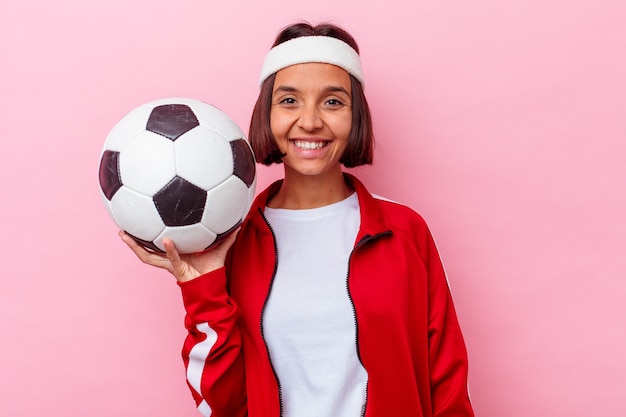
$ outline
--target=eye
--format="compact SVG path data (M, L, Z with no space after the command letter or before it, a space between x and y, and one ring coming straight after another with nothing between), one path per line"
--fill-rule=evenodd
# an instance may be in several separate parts
M332 98L328 98L324 103L324 105L327 109L332 110L339 110L344 108L349 105L349 103L341 99L334 97Z
M284 104L291 105L296 104L296 100L292 97L286 97L281 99L277 102L280 104Z

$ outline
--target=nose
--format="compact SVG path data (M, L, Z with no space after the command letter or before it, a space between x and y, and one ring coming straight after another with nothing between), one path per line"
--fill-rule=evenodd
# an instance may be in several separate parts
M323 126L323 122L318 108L315 104L311 103L306 103L302 108L298 121L298 126L307 131L313 131L319 129Z

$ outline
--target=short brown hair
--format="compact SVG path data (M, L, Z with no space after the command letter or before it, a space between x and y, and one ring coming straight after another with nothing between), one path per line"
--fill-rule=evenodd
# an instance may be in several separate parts
M361 84L354 76L350 75L352 95L352 126L348 141L348 145L340 161L346 167L355 167L360 165L371 164L373 160L374 137L370 110ZM281 163L284 155L277 147L270 126L270 114L275 74L271 74L263 83L252 114L248 138L253 149L257 162L267 165L275 163ZM358 53L359 49L355 40L348 32L332 24L325 23L314 26L307 23L298 23L286 27L276 37L273 47L291 39L304 36L327 36L339 39L348 44Z

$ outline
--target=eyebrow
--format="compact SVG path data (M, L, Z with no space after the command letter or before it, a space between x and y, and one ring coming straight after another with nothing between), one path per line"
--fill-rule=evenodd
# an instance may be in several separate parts
M282 85L278 87L273 91L273 95L279 92L293 93L298 91L298 89L294 87L285 85ZM327 92L340 92L344 93L350 97L350 93L343 87L339 86L328 86L322 91Z
M351 95L344 87L336 86L330 86L325 89L326 92L342 92L349 96Z
M273 94L277 93L278 92L296 92L297 90L296 88L288 86L284 86L284 85L276 88L273 92Z

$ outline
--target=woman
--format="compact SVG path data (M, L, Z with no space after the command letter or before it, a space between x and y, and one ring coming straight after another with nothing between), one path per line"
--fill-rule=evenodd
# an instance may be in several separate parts
M208 252L179 256L172 241L165 241L166 257L146 251L121 232L121 237L143 262L169 270L179 282L185 306L188 335L183 348L188 384L203 416L312 416L353 417L424 416L473 416L467 392L467 355L445 276L435 245L423 219L407 207L372 196L356 178L343 172L343 168L372 163L373 136L368 106L363 91L363 79L357 45L348 33L333 25L296 24L282 30L268 54L262 69L260 94L252 116L249 137L259 163L283 163L285 177L259 194L239 232Z

